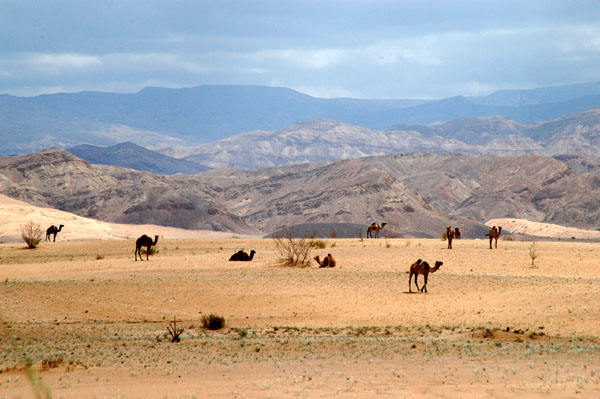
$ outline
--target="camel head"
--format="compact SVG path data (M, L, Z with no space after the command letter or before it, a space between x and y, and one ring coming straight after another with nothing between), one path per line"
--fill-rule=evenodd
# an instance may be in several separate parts
M434 268L433 267L432 272L434 272L438 270L441 266L444 263L441 261L436 261Z
M387 223L383 222L385 223L382 223L380 227L383 229L384 227Z
M160 235L155 235L155 238L153 243L151 244L154 246L156 246L159 236Z
M498 235L500 235L502 230L502 227L500 226L498 226Z
M58 231L60 232L64 226L65 225L61 224L60 223Z

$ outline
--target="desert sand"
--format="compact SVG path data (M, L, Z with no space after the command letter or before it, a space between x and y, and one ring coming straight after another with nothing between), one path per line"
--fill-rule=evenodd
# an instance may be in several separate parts
M22 242L0 244L0 310L4 321L0 336L0 398L35 397L34 392L51 392L53 398L429 398L433 397L476 398L600 398L600 245L573 241L539 243L499 240L498 249L490 250L486 240L456 240L451 251L441 239L324 239L311 255L334 254L338 265L334 268L302 268L281 266L273 240L244 238L179 239L163 234L150 261L134 261L134 239L69 241L59 234L56 243L44 243L30 251ZM438 272L429 275L428 293L409 293L407 269L417 259L445 262ZM225 318L225 327L215 332L202 327L201 317L212 313ZM253 262L228 262L229 255L240 249L258 251ZM184 329L179 343L171 343L166 328L174 317Z

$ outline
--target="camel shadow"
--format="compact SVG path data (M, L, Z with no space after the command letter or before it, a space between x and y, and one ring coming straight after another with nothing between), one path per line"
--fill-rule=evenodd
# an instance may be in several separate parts
M408 291L404 291L403 294L409 294L407 295L414 294L425 294L422 292L417 292L413 291L413 292Z

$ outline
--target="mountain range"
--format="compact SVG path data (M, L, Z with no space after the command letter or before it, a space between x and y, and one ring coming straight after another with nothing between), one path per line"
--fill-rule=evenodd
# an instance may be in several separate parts
M291 89L259 86L201 86L181 89L149 88L130 94L95 92L64 93L27 97L0 95L0 137L3 143L1 154L17 154L36 151L53 146L68 148L83 144L108 147L128 140L149 149L205 144L249 131L280 131L301 121L316 118L333 120L374 130L384 131L395 125L427 125L462 118L501 116L523 123L554 120L600 106L600 83L596 82L528 90L503 91L480 97L466 97L460 96L444 99L426 100L422 99L406 100L326 99L309 96Z
M366 225L374 221L389 223L385 230L394 236L415 237L440 237L447 225L460 226L466 238L482 237L488 228L483 224L491 218L515 218L587 229L600 229L600 158L590 155L539 156L535 155L509 156L418 153L388 155L329 162L317 162L247 171L228 169L216 169L194 175L160 175L112 166L91 164L64 150L53 148L38 153L0 158L0 193L33 204L67 211L83 216L111 222L142 224L148 223L176 227L254 234L267 234L298 225L325 224L334 232L335 226Z
M534 154L545 155L572 153L583 153L600 155L600 108L590 110L548 122L522 123L505 117L495 116L476 118L462 118L443 123L428 125L396 125L384 132L331 120L313 119L297 123L283 130L272 132L257 131L245 133L214 142L196 146L166 148L160 152L176 158L181 158L214 168L230 168L256 170L261 168L307 162L316 162L358 158L368 156L412 152L512 155Z

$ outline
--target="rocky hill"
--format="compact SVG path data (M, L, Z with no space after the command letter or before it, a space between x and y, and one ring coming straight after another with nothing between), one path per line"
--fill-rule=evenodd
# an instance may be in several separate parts
M600 155L600 108L548 122L522 123L504 117L494 116L479 118L463 118L427 126L413 125L396 125L384 132L324 119L313 119L298 123L280 131L268 132L259 131L246 133L215 142L193 147L181 147L162 150L167 155L192 161L214 168L256 169L273 166L356 158L405 152L422 152L509 155L521 155L528 154L549 155L571 153L583 153Z
M249 171L218 169L195 175L163 176L105 165L92 165L63 150L51 149L35 154L0 158L0 193L40 206L46 206L105 221L136 224L147 223L192 229L204 229L251 234L266 234L299 224L363 224L387 222L390 234L400 236L440 237L446 225L459 225L467 237L482 237L487 228L483 223L492 218L516 218L587 229L600 229L600 207L597 200L600 191L600 159L592 156L534 156L502 157L487 155L437 155L433 153L398 154L324 163L311 163Z
M108 147L101 147L84 144L67 149L69 152L91 163L118 166L159 174L164 174L168 175L177 173L192 174L201 173L211 168L207 167L194 162L173 158L137 145L130 142L126 142Z

